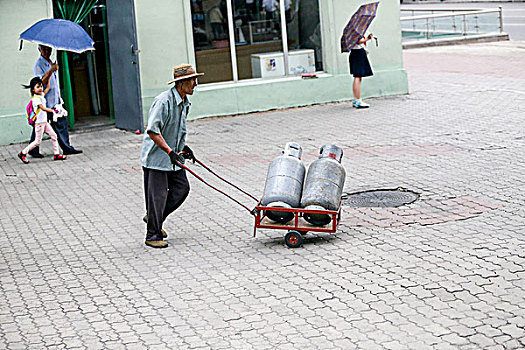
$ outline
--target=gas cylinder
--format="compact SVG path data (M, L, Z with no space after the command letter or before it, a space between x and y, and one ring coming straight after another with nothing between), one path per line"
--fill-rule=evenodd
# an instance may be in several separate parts
M272 160L269 166L261 205L269 207L292 208L299 208L305 173L305 166L301 160L302 150L300 145L293 142L288 142L280 156ZM280 223L285 223L291 220L294 216L292 212L274 211L267 211L266 214L270 219Z
M319 158L310 165L306 178L301 200L301 207L305 209L314 210L338 210L340 205L341 197L346 175L345 168L341 165L341 161L343 154L343 150L335 145L325 145L321 147ZM307 221L313 225L325 225L331 222L331 215L323 214L311 214L305 213L303 217Z

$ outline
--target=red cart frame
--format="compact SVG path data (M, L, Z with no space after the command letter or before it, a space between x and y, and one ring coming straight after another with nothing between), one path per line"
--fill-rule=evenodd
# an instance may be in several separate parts
M273 229L278 229L289 230L285 237L285 242L289 248L294 248L298 247L302 244L303 238L302 236L308 232L329 233L335 233L340 222L341 216L341 202L339 203L338 210L310 210L298 208L288 208L270 207L262 206L260 200L256 197L250 194L228 181L221 177L199 160L192 156L194 163L196 162L217 177L246 195L258 202L257 206L252 210L234 198L210 184L185 165L177 161L179 166L185 169L196 177L205 184L210 187L226 196L247 210L255 217L254 232L254 237L256 237L256 228ZM266 214L267 211L273 211L292 212L295 218L284 224L280 224L268 218ZM330 223L322 226L312 225L303 219L304 214L323 214L331 216ZM183 154L183 151L178 154Z
M290 247L294 248L300 246L302 242L302 235L308 232L335 233L339 225L341 218L341 202L337 211L325 210L311 210L299 208L288 208L270 207L262 206L259 201L255 209L254 237L256 237L257 228L272 229L276 229L289 230L285 238L285 243ZM302 218L305 213L312 214L325 214L331 216L331 222L323 226L316 226L309 223ZM291 212L294 214L294 218L287 223L283 224L275 222L267 217L266 211L274 211Z

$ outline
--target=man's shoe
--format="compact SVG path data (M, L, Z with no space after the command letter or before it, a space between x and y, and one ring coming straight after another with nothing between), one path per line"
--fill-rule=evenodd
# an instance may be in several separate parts
M161 229L161 231L163 238L167 238L167 232L163 229ZM147 222L147 215L148 214L144 215L143 220L146 224Z
M26 155L21 152L18 154L18 158L21 159L22 162L26 164L30 163L30 162L26 157Z
M357 99L354 98L352 101L352 107L355 107L353 108L358 107L356 105Z
M29 152L28 154L33 158L44 158L45 156L39 153L33 153Z
M63 154L66 155L70 155L83 153L83 151L81 150L74 149L70 150L64 150Z
M56 154L58 155L54 155L53 160L65 160L67 159L67 155Z
M146 240L145 243L148 246L155 248L166 248L168 245L168 243L164 241L156 241Z

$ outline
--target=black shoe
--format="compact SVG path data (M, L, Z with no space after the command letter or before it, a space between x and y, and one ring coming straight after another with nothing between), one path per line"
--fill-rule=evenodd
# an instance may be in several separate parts
M67 155L80 154L84 152L82 150L72 149L70 150L64 150L63 153L65 155Z
M33 153L29 152L28 154L33 158L44 158L45 156L39 153Z
M161 231L163 238L167 238L167 232L163 229L161 229ZM147 225L147 215L148 214L144 215L143 220Z

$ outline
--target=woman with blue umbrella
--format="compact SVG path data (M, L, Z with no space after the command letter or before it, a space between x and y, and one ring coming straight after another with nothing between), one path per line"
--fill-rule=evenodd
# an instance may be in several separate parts
M59 50L68 51L79 53L89 50L94 50L93 41L81 26L76 23L67 20L59 19L44 19L34 24L20 35L20 50L22 47L22 40L28 41L39 44L39 48L40 56L35 63L33 69L34 76L39 76L42 80L44 85L50 85L49 91L45 96L48 108L53 109L62 102L59 89L57 72L59 67L56 62L51 61L52 48ZM82 151L76 149L70 144L67 118L63 117L53 120L53 116L51 112L48 116L51 122L51 126L57 135L59 144L65 155L82 153ZM39 158L43 157L39 152L38 146L29 153L32 157ZM66 70L64 78L66 85L70 84L68 68ZM69 98L69 104L68 108L72 109L72 98ZM31 141L35 139L35 133L33 129ZM67 66L67 58L63 63ZM70 86L67 91L71 91Z
M39 45L39 49L40 55L34 64L33 71L34 76L40 77L46 87L50 86L49 92L45 96L48 108L54 109L58 105L62 104L59 88L57 73L59 67L57 63L52 61L51 58L52 48L44 45ZM69 132L67 118L64 116L54 119L53 118L53 113L48 113L48 118L53 129L57 135L59 145L65 155L69 155L82 153L82 150L77 149L72 146L69 139ZM39 153L39 147L35 147L29 154L35 158L41 158L44 156ZM33 141L35 134L34 129L30 140Z

